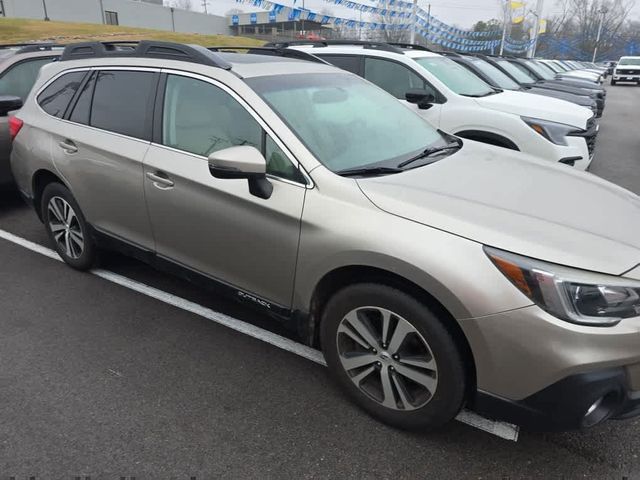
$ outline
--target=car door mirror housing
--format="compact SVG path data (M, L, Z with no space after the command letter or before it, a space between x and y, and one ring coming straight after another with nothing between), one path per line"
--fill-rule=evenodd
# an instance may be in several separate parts
M23 101L20 97L7 95L0 95L0 116L7 116L9 112L20 109L23 105Z
M251 146L236 146L213 152L208 158L210 172L213 177L221 179L247 179L249 184L249 189L251 194L260 198L269 199L273 191L273 186L266 176L266 160L260 151Z
M421 109L427 109L431 108L436 100L433 94L427 90L423 89L409 89L405 95L405 99L410 103L415 104Z

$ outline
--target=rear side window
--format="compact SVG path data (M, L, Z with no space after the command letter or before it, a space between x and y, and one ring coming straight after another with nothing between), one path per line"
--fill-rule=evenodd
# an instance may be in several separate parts
M72 72L63 75L50 84L38 97L37 102L45 112L58 118L62 118L69 103L75 94L87 72Z
M151 117L148 113L150 108L150 102L155 94L156 73L150 72L125 71L100 71L97 77L90 116L90 126L141 139L150 140L150 131Z
M28 95L32 87L36 80L39 71L42 66L53 61L55 57L45 57L21 62L10 67L0 78L0 95L7 95L18 96L24 101Z
M361 63L362 57L356 56L332 55L326 55L320 56L319 57L334 65L339 68L361 76L362 75L361 68Z

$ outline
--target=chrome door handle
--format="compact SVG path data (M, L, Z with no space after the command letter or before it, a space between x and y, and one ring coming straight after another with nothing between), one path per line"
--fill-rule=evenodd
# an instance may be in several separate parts
M147 172L146 177L151 180L156 187L162 189L166 189L170 188L174 186L174 182L168 178L157 173Z
M70 154L79 152L78 151L78 149L76 145L70 140L66 140L59 142L59 144L58 144L65 152Z

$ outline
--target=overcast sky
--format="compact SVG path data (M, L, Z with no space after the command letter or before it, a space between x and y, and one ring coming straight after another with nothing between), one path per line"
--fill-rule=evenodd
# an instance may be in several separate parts
M500 18L501 0L418 0L418 4L426 10L429 3L431 4L431 11L434 16L446 23L463 27L469 27L479 20L488 20L492 18ZM357 19L357 12L342 7L338 7L325 0L297 0L295 5L301 7L303 1L306 8L318 12L324 9L332 11L335 16ZM223 14L234 8L239 8L246 12L257 11L253 8L236 3L235 0L208 0L208 9L210 13ZM559 11L554 0L545 0L544 16L552 16ZM636 0L636 5L633 10L631 16L636 19L640 19L640 0ZM203 11L202 0L191 0L194 10ZM289 6L294 6L293 0L273 0L279 3ZM352 0L361 3L373 5L377 4L372 0ZM535 0L528 0L528 5L535 9Z

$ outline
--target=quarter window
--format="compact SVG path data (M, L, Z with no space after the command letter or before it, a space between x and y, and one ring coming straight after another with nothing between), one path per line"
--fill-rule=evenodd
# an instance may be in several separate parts
M75 94L87 72L72 72L63 75L54 81L39 95L37 101L46 113L62 119L69 103Z
M304 180L299 171L278 147L246 109L226 92L204 81L176 75L168 75L163 112L162 143L167 146L202 156L208 156L212 153L229 147L245 145L254 147L262 152L267 160L267 173L300 182Z
M155 92L155 74L151 72L127 71L100 71L97 77L90 117L90 126L129 136L146 140L150 139L150 125L149 106Z
M390 61L373 58L365 58L365 78L399 99L405 99L405 95L408 90L416 88L425 89L425 81L415 73L406 67L398 63Z
M54 57L45 57L21 62L13 66L0 77L0 95L6 95L19 96L24 102L36 80L39 71L42 66L53 61Z

